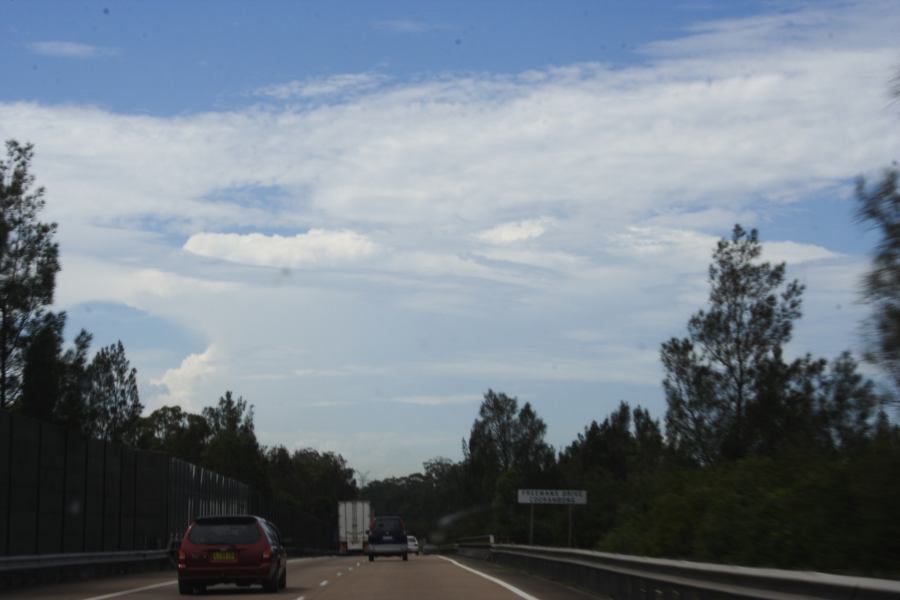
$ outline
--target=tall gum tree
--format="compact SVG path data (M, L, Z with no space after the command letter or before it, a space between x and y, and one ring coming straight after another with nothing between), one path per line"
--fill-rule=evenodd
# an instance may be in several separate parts
M737 458L745 454L749 445L748 411L755 402L767 366L774 360L779 360L782 346L790 340L793 321L800 317L803 287L797 280L785 283L785 263L774 265L760 260L762 249L756 230L747 231L737 224L730 238L718 241L709 270L710 291L708 308L699 311L689 319L687 338L672 338L661 346L661 357L666 374L663 384L667 400L666 429L670 444L684 457L701 464L711 464L722 458Z
M23 366L29 324L42 317L47 306L52 304L56 275L60 268L57 243L53 240L57 224L39 222L38 216L45 206L44 187L35 187L35 179L30 170L34 146L10 140L6 144L6 159L0 161L0 408L8 408L15 404L21 395Z

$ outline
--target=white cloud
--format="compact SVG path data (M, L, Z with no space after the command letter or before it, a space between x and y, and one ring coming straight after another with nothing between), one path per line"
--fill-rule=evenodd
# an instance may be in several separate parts
M89 59L115 55L119 52L113 49L80 43L63 41L43 41L28 43L27 47L33 52L40 55L54 57L82 59Z
M814 261L839 258L841 255L818 245L797 243L792 241L770 241L763 244L763 259L775 262L785 262L789 266Z
M189 355L183 359L179 367L167 370L162 376L151 380L153 385L162 387L165 391L155 397L151 398L147 408L151 411L157 408L168 405L177 405L190 412L198 412L204 404L197 402L196 390L199 383L203 380L211 378L219 371L217 351L214 346L210 346L202 353Z
M200 256L219 259L241 264L287 268L354 261L371 256L376 250L375 244L365 236L352 231L329 231L313 229L306 233L288 237L255 233L243 235L239 234L202 233L191 236L184 245L184 250Z
M480 241L492 244L509 244L517 242L529 240L539 237L546 232L547 219L532 219L501 224L481 232L477 236Z

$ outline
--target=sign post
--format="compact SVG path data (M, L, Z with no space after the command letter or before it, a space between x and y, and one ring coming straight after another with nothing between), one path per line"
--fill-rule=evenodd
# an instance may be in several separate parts
M518 489L518 504L530 504L529 541L529 545L533 545L534 504L555 504L568 506L569 514L569 521L568 544L572 547L572 506L577 505L584 505L588 502L586 490L558 490L536 489Z

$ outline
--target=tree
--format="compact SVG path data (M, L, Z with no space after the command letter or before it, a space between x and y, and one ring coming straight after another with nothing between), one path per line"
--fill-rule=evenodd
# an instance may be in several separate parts
M868 222L879 231L881 237L872 260L871 270L866 274L863 283L863 296L872 307L873 312L868 322L870 333L870 346L867 358L884 369L900 390L900 191L897 186L899 173L896 167L886 171L880 182L869 188L861 177L857 182L856 193L858 201L858 217L862 220Z
M56 405L60 397L63 380L64 365L62 359L63 330L65 325L65 313L46 312L40 318L32 321L24 358L22 381L22 394L20 403L21 413L46 421L54 421Z
M253 434L255 440L254 425L254 410L252 405L248 405L242 396L235 399L230 389L219 399L216 407L204 407L202 411L203 416L207 419L213 435L226 434L238 435L243 434Z
M553 462L553 449L543 441L547 425L534 411L530 404L526 402L520 411L516 398L488 389L479 410L479 417L473 424L468 442L464 447L466 462L478 473L489 478L486 483L494 481L499 474L515 468L522 473L532 473L541 471Z
M702 464L714 463L721 457L742 457L750 446L751 434L748 430L747 413L756 401L767 363L780 354L781 347L790 339L793 321L800 317L803 287L796 280L785 284L785 263L774 265L760 261L762 247L755 229L748 232L736 224L730 240L723 239L718 242L709 271L710 290L709 307L696 313L688 322L688 338L673 338L662 345L661 357L666 373L663 383L668 406L666 417L667 433L670 444L685 457Z
M235 399L231 391L226 391L225 395L220 397L216 407L204 407L202 414L208 424L211 433L207 444L203 451L203 466L239 480L267 494L271 492L264 453L257 440L255 433L253 406L248 404L241 396Z
M524 518L517 517L515 500L517 487L540 487L549 484L549 478L554 475L555 460L554 451L544 440L547 425L537 415L528 402L519 410L517 398L488 389L479 410L479 416L473 423L468 441L463 443L464 459L463 471L467 489L466 508L471 509L490 504L492 523L480 523L503 535L516 536L526 527Z
M35 180L30 170L34 147L10 140L6 144L6 160L0 160L0 409L16 404L20 397L28 328L32 322L41 318L45 309L53 300L56 273L60 270L57 244L52 240L56 230L56 223L43 223L38 220L38 215L45 205L43 187L34 187Z
M312 514L326 521L336 520L336 501L355 499L358 493L353 469L349 468L344 458L331 452L322 452L309 448L296 450L292 453L282 446L277 446L266 451L268 471L273 490L298 509Z
M93 336L82 328L74 341L74 347L66 350L62 357L62 371L60 385L60 396L54 408L55 420L68 429L79 431L87 435L92 435L92 426L88 396L91 386L91 378L89 370L88 355Z
M139 420L143 407L139 398L136 369L131 367L121 341L114 344L100 349L94 357L89 367L90 385L87 396L89 412L92 418L95 435L101 439L109 441L135 443Z

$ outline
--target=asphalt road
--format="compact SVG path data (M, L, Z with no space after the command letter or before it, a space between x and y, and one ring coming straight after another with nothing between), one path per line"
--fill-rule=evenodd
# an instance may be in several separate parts
M266 594L258 587L243 588L222 585L209 588L204 597L211 598L258 597L297 600L424 600L589 600L597 597L565 586L482 561L428 555L410 556L406 563L399 558L380 558L371 563L359 556L295 559L289 560L286 589L276 594ZM174 571L147 573L13 590L6 594L17 599L100 600L114 599L137 600L179 598Z

